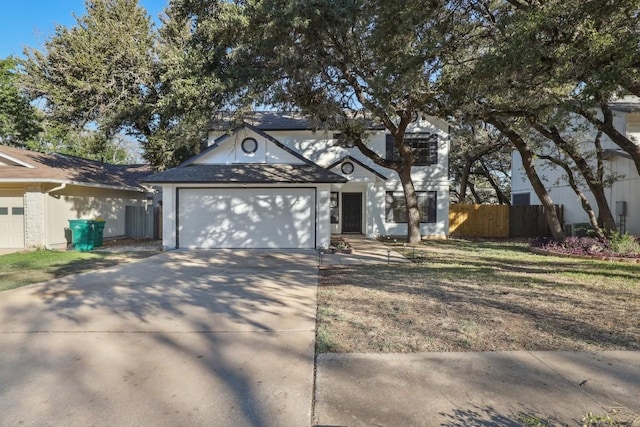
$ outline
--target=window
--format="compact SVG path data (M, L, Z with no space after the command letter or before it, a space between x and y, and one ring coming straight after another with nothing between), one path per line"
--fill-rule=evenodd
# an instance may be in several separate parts
M24 215L24 208L22 207L12 207L12 215Z
M405 198L403 192L387 192L385 205L386 221L393 223L407 223L407 216ZM416 192L421 223L435 223L437 215L437 194L434 190L427 192Z
M513 194L513 206L529 206L530 204L530 193L522 193L518 194Z
M348 175L354 172L354 167L353 163L349 162L344 162L341 167L341 170L343 174Z
M438 139L436 134L430 134L422 133L420 134L405 134L405 142L413 149L415 158L414 166L426 166L438 164ZM395 161L400 160L399 154L394 146L393 136L388 134L386 137L386 158Z
M258 143L256 139L252 138L245 138L241 143L241 147L244 153L249 154L255 153L256 152L258 147Z
M6 207L0 207L0 215L8 215L9 209Z
M330 197L330 222L333 224L338 224L339 222L339 196L338 192L331 192Z

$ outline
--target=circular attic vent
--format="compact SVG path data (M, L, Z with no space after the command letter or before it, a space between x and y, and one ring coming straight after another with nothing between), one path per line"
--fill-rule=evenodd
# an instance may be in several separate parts
M354 167L353 163L349 162L344 162L341 167L341 169L342 173L347 174L347 175L353 173L354 169Z
M241 145L243 152L247 154L251 154L256 152L258 147L258 143L256 139L252 138L249 137L242 140Z

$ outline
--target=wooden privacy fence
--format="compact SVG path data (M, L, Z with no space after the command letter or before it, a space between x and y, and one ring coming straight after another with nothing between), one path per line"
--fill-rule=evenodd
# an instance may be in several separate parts
M544 213L544 207L541 205L532 205L528 206L510 206L510 228L509 237L516 238L530 238L542 236L550 236L551 234ZM563 211L563 205L556 205L556 213L561 224L564 224Z
M449 235L482 238L531 238L541 236L549 236L550 232L544 214L544 207L539 205L523 206L491 205L454 204L450 206L449 221ZM561 223L563 222L563 206L556 206L556 211Z
M454 204L450 206L449 219L449 235L470 237L505 238L509 237L509 206L503 205Z

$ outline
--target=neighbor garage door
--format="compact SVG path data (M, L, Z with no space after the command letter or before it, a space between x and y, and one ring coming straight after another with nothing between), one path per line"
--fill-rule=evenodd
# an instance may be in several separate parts
M311 188L226 188L222 189L198 188L198 189L178 189L178 246L182 248L315 248L315 189Z
M18 193L0 193L0 248L24 248L24 200L22 194Z

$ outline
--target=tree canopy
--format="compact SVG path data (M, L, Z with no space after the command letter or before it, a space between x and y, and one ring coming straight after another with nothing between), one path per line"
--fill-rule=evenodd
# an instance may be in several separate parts
M0 59L0 143L15 146L25 146L31 141L35 139L40 131L40 118L35 108L30 104L30 100L21 90L19 86L20 75L19 74L17 61L14 58L10 57L5 59Z
M309 1L305 0L283 1L192 2L174 1L171 6L193 22L192 46L200 46L198 71L217 69L226 85L226 101L239 111L267 104L300 111L316 121L321 126L338 130L376 163L397 172L404 192L408 214L408 241L415 242L420 239L419 214L411 169L415 160L413 150L404 139L406 128L415 117L429 110L435 97L434 85L447 49L446 34L454 11L447 8L447 2L435 1L419 9L402 2L353 0ZM367 147L367 122L380 122L393 137L399 160L387 159ZM217 42L218 50L203 48Z

